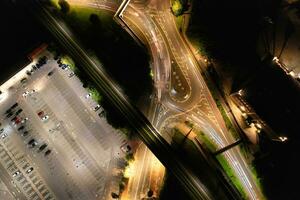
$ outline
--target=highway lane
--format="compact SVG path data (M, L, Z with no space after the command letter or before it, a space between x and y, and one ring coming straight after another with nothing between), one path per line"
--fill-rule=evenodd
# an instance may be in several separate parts
M65 29L57 19L53 18L49 12L42 7L39 6L38 2L33 2L29 7L35 11L33 11L46 26L52 34L56 37L59 42L64 44L64 47L75 60L79 64L86 67L84 68L92 79L101 90L104 95L108 97L111 101L120 111L133 127L139 132L142 139L157 156L161 160L165 166L172 166L170 168L173 173L182 183L193 199L212 199L212 195L207 190L198 178L193 175L178 159L174 153L163 139L158 132L140 112L133 106L129 102L127 98L119 91L117 86L112 82L101 68L101 66L97 66L92 59L90 59L86 52L75 42L70 32Z

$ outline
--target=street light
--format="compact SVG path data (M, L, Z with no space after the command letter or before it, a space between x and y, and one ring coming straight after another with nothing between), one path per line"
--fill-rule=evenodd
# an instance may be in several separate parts
M238 92L238 93L241 97L243 94L243 90L241 88Z
M247 111L246 110L245 106L240 106L240 110L243 112Z
M274 56L272 60L276 62L276 63L279 62L278 56L277 58L275 55L275 58Z
M288 138L284 136L280 136L279 139L279 140L283 142L287 140L288 140Z
M296 75L294 71L290 71L289 74L290 76L295 77L296 77Z

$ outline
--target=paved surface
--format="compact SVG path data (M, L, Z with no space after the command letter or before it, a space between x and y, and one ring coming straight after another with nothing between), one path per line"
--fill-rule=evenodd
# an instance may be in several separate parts
M97 105L89 98L85 98L87 91L83 88L82 84L76 76L69 77L70 70L62 70L54 60L50 59L46 65L29 77L26 84L21 85L19 81L14 84L13 88L8 89L9 93L6 98L1 101L0 108L1 114L5 112L14 102L18 102L18 106L14 112L20 108L24 110L18 115L22 118L28 117L28 121L23 124L24 130L16 130L22 125L13 125L11 120L2 115L1 121L4 131L1 135L6 137L0 139L0 155L1 179L12 194L17 199L106 199L114 186L118 184L120 177L113 175L113 170L120 168L119 163L123 155L120 148L124 140L123 136L109 125L105 120L97 115L103 110L94 111L93 108ZM50 117L45 122L36 114L41 111ZM27 143L34 138L37 142L37 147L31 148ZM32 91L34 88L35 92L24 97L21 95L26 91ZM47 147L41 152L37 148L46 143ZM47 157L43 154L50 148L51 152ZM26 172L30 167L34 167L32 172ZM11 177L17 171L21 172L17 176ZM53 70L53 74L49 77L47 73ZM23 135L25 131L29 131L27 135Z

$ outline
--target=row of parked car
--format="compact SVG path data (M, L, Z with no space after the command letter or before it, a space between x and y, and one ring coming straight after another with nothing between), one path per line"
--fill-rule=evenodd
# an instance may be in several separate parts
M58 67L64 69L62 70L67 70L71 67L69 65L62 63L62 62L61 58L58 57L54 60L57 60ZM72 71L68 76L70 78L74 76L76 74Z
M6 112L7 116L6 116L17 129L18 132L25 138L30 135L29 133L30 131L26 129L26 123L29 119L26 117L21 117L20 115L23 110L20 107L18 110L18 103L14 103ZM36 139L32 138L27 143L30 148L34 148L38 146L38 143ZM46 121L49 117L48 115L45 115L43 111L41 111L37 113L39 117L40 117L42 121ZM42 152L48 145L46 143L43 143L43 145L42 143L38 149L38 152ZM44 153L45 156L48 156L51 152L50 148L49 150L48 148ZM2 128L1 130L0 128L0 133L2 129L2 133L3 132ZM16 111L16 112L13 111L17 110Z
M48 58L45 56L41 57L40 57L35 65L32 65L31 69L26 71L26 74L29 76L31 76L35 71L44 66L47 62Z

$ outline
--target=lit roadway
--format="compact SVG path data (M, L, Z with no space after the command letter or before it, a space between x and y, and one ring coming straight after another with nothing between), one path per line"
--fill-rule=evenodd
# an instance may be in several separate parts
M169 1L153 1L144 9L136 8L130 3L123 14L124 19L151 51L152 55L153 68L155 83L158 89L157 95L159 100L167 110L164 116L159 117L158 130L164 126L164 120L174 116L174 113L185 115L201 126L220 148L234 142L234 138L227 132L224 122L206 85L200 74L197 64L177 30L173 17L170 11ZM74 58L78 58L79 63L83 63L87 68L88 72L105 94L111 98L111 99L126 117L130 121L137 121L133 126L140 131L141 135L146 144L155 142L160 149L159 153L153 145L151 149L163 163L167 166L171 164L173 171L184 184L185 188L191 193L194 198L203 198L202 194L207 194L206 198L210 198L208 193L198 180L197 180L188 173L180 170L184 169L184 166L170 163L176 160L176 155L168 156L169 159L165 158L164 152L171 151L164 144L165 142L157 132L128 102L115 85L103 75L103 73L77 44L72 38L72 34L64 27L53 18L44 9L43 16L43 22L52 28L52 32L60 41L65 43L66 47ZM239 150L233 149L224 154L244 186L246 192L250 199L258 199L261 195L245 161ZM170 85L171 63L180 67L177 73L182 73L189 86L182 91L176 91L172 90L173 85ZM97 3L93 2L88 3L87 6L92 6L113 11L116 7L112 1L98 1ZM185 92L186 95L182 98L181 92ZM111 88L113 92L107 90Z
M137 108L130 103L126 96L120 92L119 88L107 75L104 71L101 65L95 63L95 61L89 57L87 53L81 48L75 38L61 22L50 14L45 8L40 5L38 1L27 1L25 6L27 6L48 29L52 34L63 46L79 65L83 67L99 89L123 115L127 119L131 126L137 130L141 138L144 142L163 164L169 168L182 184L185 189L190 195L192 199L213 199L212 195L196 176L191 172L186 167L177 156L168 144L159 133Z

